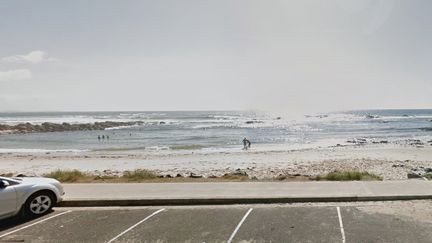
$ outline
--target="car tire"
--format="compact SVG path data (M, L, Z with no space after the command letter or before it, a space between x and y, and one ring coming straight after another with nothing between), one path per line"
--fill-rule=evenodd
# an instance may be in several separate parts
M50 212L55 203L55 198L53 194L49 191L41 191L33 194L29 197L24 205L24 211L26 216L32 217L36 217L44 215Z

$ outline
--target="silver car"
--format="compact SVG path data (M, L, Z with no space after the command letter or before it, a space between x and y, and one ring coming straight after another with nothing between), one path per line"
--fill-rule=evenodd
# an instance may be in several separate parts
M12 178L4 177L0 177L0 219L15 216L21 212L30 217L34 217L46 214L51 210L53 206L61 201L64 194L63 188L59 181L49 178L27 177L18 177Z

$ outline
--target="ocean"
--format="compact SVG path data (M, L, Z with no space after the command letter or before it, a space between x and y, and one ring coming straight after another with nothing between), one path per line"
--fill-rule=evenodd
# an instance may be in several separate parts
M90 123L104 121L143 121L143 125L110 128L103 131L84 131L16 134L0 135L0 153L17 152L39 152L62 151L78 152L83 151L142 151L161 153L204 152L238 150L242 148L242 141L246 136L252 143L252 150L286 150L324 147L348 144L353 140L364 139L371 141L394 143L413 139L422 141L426 143L432 139L432 109L411 110L370 110L335 112L326 114L310 115L294 120L287 117L279 117L263 112L241 111L193 111L133 112L46 112L24 113L0 113L0 124L6 124L11 125L28 122L38 124L45 122L62 123ZM98 140L98 136L110 136L108 138Z

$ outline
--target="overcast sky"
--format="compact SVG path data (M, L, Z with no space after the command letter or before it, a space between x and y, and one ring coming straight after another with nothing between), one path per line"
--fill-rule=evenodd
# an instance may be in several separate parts
M56 110L60 111L95 110L216 110L255 109L302 113L351 109L380 108L432 108L432 1L402 0L325 0L272 1L252 0L191 0L111 1L107 0L79 1L38 1L2 0L0 6L0 111L25 111Z

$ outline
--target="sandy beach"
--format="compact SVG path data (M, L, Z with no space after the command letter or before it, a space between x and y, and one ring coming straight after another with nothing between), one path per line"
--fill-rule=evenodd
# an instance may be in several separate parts
M246 151L238 150L208 153L185 151L176 153L160 152L121 151L83 152L17 153L0 153L0 174L9 173L31 175L42 175L57 169L76 169L96 175L121 175L125 170L148 169L163 175L175 176L179 174L186 177L192 173L206 177L217 176L238 171L246 172L250 178L265 179L274 178L283 175L291 175L314 176L337 170L353 170L366 171L383 177L384 180L399 180L408 179L407 174L411 172L420 172L432 167L432 146L419 147L403 145L395 145L370 144L361 146L355 145L309 149L262 151L258 149Z

